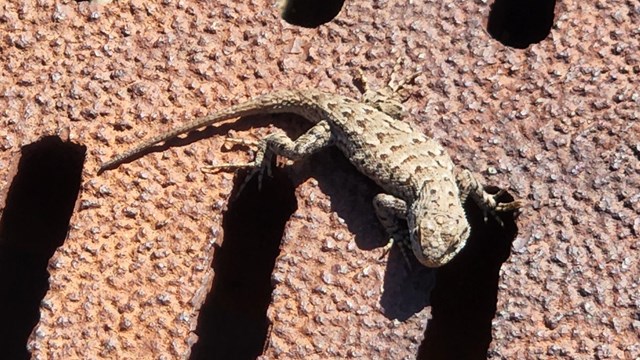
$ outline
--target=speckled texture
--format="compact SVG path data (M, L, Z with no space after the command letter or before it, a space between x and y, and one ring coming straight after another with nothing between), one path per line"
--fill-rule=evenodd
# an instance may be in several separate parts
M221 152L224 132L214 131L212 138L186 142L149 155L96 177L99 162L149 136L233 101L277 88L314 87L355 97L350 73L360 66L376 85L382 84L396 57L407 57L406 71L419 66L425 70L408 105L411 120L445 145L455 162L485 176L487 182L508 188L513 195L528 202L516 222L518 230L509 259L501 266L489 358L542 358L549 357L634 359L640 357L640 270L638 251L640 244L640 99L639 26L640 8L634 2L557 2L554 28L547 39L524 50L511 49L490 38L484 28L491 5L481 2L348 1L336 20L317 29L299 29L281 22L271 2L124 1L101 5L84 2L9 1L0 6L0 56L3 66L0 76L0 188L9 186L20 147L46 135L68 132L70 140L88 146L80 194L67 239L50 260L50 288L42 302L40 320L28 343L34 358L188 358L200 305L215 276L211 268L215 242L222 241L221 217L232 186L232 174L202 175L197 165L244 158L246 153ZM376 260L384 238L369 203L376 190L343 161L332 161L334 155L322 155L289 171L297 184L298 209L288 224L272 277L275 285L268 317L273 322L264 358L415 358L430 316L429 292L437 275L420 269L407 276L397 252L388 260Z

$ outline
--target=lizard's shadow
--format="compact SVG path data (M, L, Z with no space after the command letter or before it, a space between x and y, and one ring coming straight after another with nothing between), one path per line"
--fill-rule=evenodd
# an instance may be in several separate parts
M376 217L372 201L374 196L383 190L368 177L359 172L337 148L330 147L293 164L290 168L290 174L294 174L294 188L311 177L317 179L319 188L331 199L331 209L343 219L350 232L354 235L356 244L361 250L382 252L381 247L387 243L387 235ZM381 303L385 315L389 318L403 320L422 310L429 305L430 290L434 285L434 271L421 266L410 254L413 269L409 271L398 248L394 247L386 259L388 260ZM207 137L226 134L229 130L240 131L256 128L262 128L272 125L284 131L290 138L295 139L311 127L307 120L292 114L278 114L276 115L261 115L244 117L232 122L211 126L199 131L192 132L185 137L172 139L163 144L152 147L146 153L165 150L170 147L183 146Z
M380 303L386 317L404 321L430 305L432 318L427 325L424 340L417 358L466 359L473 358L484 359L491 341L491 321L495 316L500 268L510 255L511 245L518 233L512 213L502 214L503 228L491 218L485 223L480 208L470 199L464 206L472 229L471 235L465 247L452 262L438 269L430 269L419 264L413 255L409 254L411 267L409 271L398 248L394 247L388 259ZM380 247L386 243L387 236L374 211L371 199L383 190L371 180L357 171L339 150L331 147L295 164L297 172L316 178L321 189L331 200L331 208L343 219L350 232L354 234L357 247L369 251L381 251ZM514 200L506 194L499 199L505 203ZM288 134L295 139L300 133L293 132ZM492 194L498 189L487 189Z
M252 128L265 127L275 122L273 121L268 121L269 116L251 116L239 119L236 121L231 121L205 127L200 130L195 130L183 135L174 137L155 145L149 147L138 153L122 159L117 166L121 164L133 162L151 153L162 152L172 148L182 147L212 136L219 136L227 134L230 130L239 131L248 130ZM112 171L112 168L107 169ZM273 116L277 118L279 116Z
M371 180L357 171L357 170L338 149L333 148L316 153L308 164L317 164L313 170L301 172L311 175L318 180L318 185L321 189L331 200L331 209L337 213L345 222L348 229L354 235L356 244L359 249L373 252L378 256L382 254L382 247L389 241L386 233L376 216L372 201L375 195L384 191ZM384 258L387 262L380 305L384 310L384 315L391 319L405 320L414 314L423 310L429 303L429 294L434 285L434 272L418 263L412 254L408 254L412 269L408 269L404 259L398 247L394 246L388 256Z
M433 319L428 325L422 352L430 354L442 353L444 358L459 358L447 356L451 352L443 350L449 346L451 351L461 351L483 347L486 355L491 336L491 320L495 315L500 267L509 256L512 243L518 231L511 213L501 215L504 228L491 218L485 224L480 208L470 199L464 206L472 228L472 232L465 247L452 262L438 269L429 269L420 264L412 254L409 254L410 270L397 246L393 248L388 259L380 303L386 317L404 321L428 306L432 306L431 312ZM337 148L316 154L309 164L321 164L308 173L316 178L322 191L330 197L332 210L345 220L346 226L354 235L357 246L362 250L382 252L380 247L386 244L387 236L374 211L371 199L383 190L371 180L357 171ZM505 202L514 201L508 194L499 199ZM461 328L469 336L463 339L459 333ZM492 194L498 189L489 189ZM463 349L456 349L461 344Z
M473 201L469 201L464 205L472 229L470 237L464 249L448 264L437 270L437 283L431 295L432 317L425 332L424 340L419 350L418 359L486 359L491 339L491 323L496 311L500 268L510 255L512 243L517 233L517 229L512 213L504 214L500 217L504 223L503 227L491 219L484 223L482 212ZM506 194L499 199L505 202L514 200Z

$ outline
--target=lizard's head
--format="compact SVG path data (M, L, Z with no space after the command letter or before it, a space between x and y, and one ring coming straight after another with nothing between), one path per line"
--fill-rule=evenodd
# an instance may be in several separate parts
M450 261L465 245L470 233L470 228L461 204L458 200L452 204L444 204L432 201L428 198L420 197L411 207L408 218L412 249L419 262L428 267L439 267Z

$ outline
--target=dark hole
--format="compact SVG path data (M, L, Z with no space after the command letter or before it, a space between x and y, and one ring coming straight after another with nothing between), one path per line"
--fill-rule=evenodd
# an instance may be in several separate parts
M0 221L0 347L4 359L29 359L26 346L29 335L39 319L39 305L48 289L48 278L47 265L56 248L63 244L69 227L69 222L79 190L82 168L87 147L62 141L60 138L51 136L29 145L23 147L17 173L8 191L5 208Z
M496 309L499 275L499 270L510 254L511 244L517 232L514 220L509 218L512 214L505 214L502 218L505 224L503 228L490 218L487 224L484 223L480 209L474 205L465 207L472 227L472 233L465 247L452 262L439 269L436 276L436 285L431 293L432 314L433 318L428 323L424 340L419 350L418 359L456 359L467 360L471 359L486 360L491 339L491 322L495 315ZM500 201L510 201L513 199L505 198Z
M286 222L297 208L293 184L282 171L274 170L274 178L264 177L261 192L257 188L257 178L250 181L244 188L235 201L231 202L223 220L224 238L222 247L216 249L213 266L215 273L214 284L201 310L196 331L200 338L192 349L191 360L210 359L254 359L261 354L268 334L269 324L266 314L271 299L272 287L271 276L282 238Z
M281 11L281 16L286 22L290 24L308 28L315 28L334 19L340 11L345 0L284 0Z
M537 43L543 40L549 35L554 19L554 14L555 0L496 0L491 7L487 28L490 35L495 39L507 46L523 49L534 43Z

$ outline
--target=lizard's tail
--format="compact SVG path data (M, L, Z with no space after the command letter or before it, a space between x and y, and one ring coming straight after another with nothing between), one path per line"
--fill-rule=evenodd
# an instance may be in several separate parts
M98 175L107 170L114 169L126 161L138 156L153 145L166 141L182 134L186 133L230 119L262 114L274 113L297 112L301 104L308 104L309 101L303 93L299 91L282 91L259 97L219 111L204 117L195 120L165 133L160 134L145 141L134 148L124 152L103 163L98 171Z

